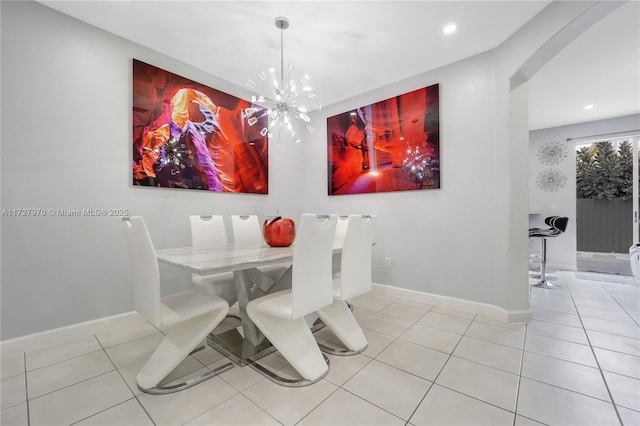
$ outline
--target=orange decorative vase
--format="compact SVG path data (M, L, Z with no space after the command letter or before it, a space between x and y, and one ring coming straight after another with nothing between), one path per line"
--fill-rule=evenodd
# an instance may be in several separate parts
M276 247L288 247L294 242L295 236L295 224L293 220L288 218L283 218L279 216L274 218L267 218L263 224L263 233L265 241L269 246Z

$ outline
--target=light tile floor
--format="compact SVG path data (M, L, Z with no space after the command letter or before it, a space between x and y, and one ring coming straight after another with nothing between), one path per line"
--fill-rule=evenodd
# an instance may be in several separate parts
M626 278L592 273L556 272L555 288L548 290L531 288L530 299L534 320L527 324L506 324L487 317L373 292L354 301L356 315L365 330L370 343L365 353L351 357L331 357L331 372L322 381L302 389L277 386L248 367L237 367L178 394L157 396L140 393L135 384L135 375L162 336L144 320L29 352L2 352L1 425L281 425L583 425L640 425L640 286ZM214 350L208 348L191 356L172 373L173 380L194 375L227 361ZM292 375L291 368L275 353L263 360L270 367ZM326 328L316 334L329 341L335 339Z

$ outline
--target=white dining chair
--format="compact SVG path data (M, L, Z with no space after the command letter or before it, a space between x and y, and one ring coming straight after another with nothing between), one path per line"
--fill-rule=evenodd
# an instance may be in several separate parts
M216 369L182 383L165 386L160 384L204 339L220 323L227 313L229 308L227 302L217 296L190 290L180 292L161 298L159 269L154 247L143 218L139 216L125 218L125 227L133 275L134 304L135 310L154 326L162 331L166 335L136 376L137 385L144 392L154 394L163 394L176 392L192 386L231 368L232 364L228 363Z
M348 221L348 215L342 215L338 216L337 227L336 225L335 241L344 241L346 233ZM340 276L341 262L341 253L334 253L332 260L332 269L333 277L335 278Z
M333 295L331 271L331 260L337 215L302 214L293 249L292 288L267 295L250 301L247 306L247 311L250 318L279 352L304 379L291 380L278 376L256 362L250 365L266 374L270 379L277 383L289 386L304 386L318 381L329 372L328 359L322 354L304 317L333 303Z
M279 284L278 290L290 288L290 279L284 275L291 266L290 262L281 264L265 266L258 268L254 271L247 271L247 275L250 281L264 294L272 289L273 285ZM265 244L262 231L262 227L260 223L257 215L232 215L231 219L234 243L262 245Z
M248 243L263 244L264 242L258 215L232 215L231 218L234 242L239 243Z
M190 223L191 239L193 248L208 248L225 246L228 242L223 216L219 215L204 216L194 215L189 216ZM210 275L202 275L192 274L192 282L207 289L216 295L224 299L231 307L237 300L237 295L233 273L229 272Z
M367 293L371 291L371 254L377 217L372 215L349 215L341 256L341 272L339 277L333 279L334 297L333 303L329 306L318 309L316 313L320 319L335 335L347 349L343 350L333 349L321 344L322 351L337 355L353 355L363 351L368 347L368 342L346 301Z

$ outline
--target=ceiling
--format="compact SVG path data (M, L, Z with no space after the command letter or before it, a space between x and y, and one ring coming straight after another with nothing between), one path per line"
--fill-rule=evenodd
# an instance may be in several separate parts
M536 129L585 122L640 113L640 2L634 0L628 2L594 25L572 42L534 75L529 84L530 104L530 129ZM585 110L585 105L593 105L593 109Z
M291 26L284 33L284 61L295 63L296 72L309 74L320 103L328 105L488 50L496 47L547 5L548 1L196 1L39 1L52 8L241 86L258 71L273 66L280 67L280 31L274 26L274 17L286 16ZM580 36L535 75L530 84L530 129L536 129L631 114L640 113L640 3L632 0ZM454 21L459 29L452 35L442 34L443 26ZM582 108L590 102L595 107L587 112Z

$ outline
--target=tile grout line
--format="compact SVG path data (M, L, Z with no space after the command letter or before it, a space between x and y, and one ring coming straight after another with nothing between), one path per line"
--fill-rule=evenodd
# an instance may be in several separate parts
M638 327L640 327L640 323L632 316L629 313L624 307L618 300L618 299L611 294L607 288L607 287L600 284L604 289L604 290L615 302L631 319ZM602 283L602 280L597 282ZM614 284L616 283L611 283Z
M323 399L315 406L304 415L301 419L296 422L297 425L307 417L316 409L330 397L334 394L339 390L342 390L390 414L399 419L404 421L402 418L370 401L367 400L343 387L347 383L356 375L370 363L375 360L379 353L376 357L370 358L369 362L345 381L342 385L335 385L336 389L333 391ZM395 301L390 303L375 313L378 313L388 307L397 302ZM398 337L394 337L394 340L385 347L380 353L381 353L398 339ZM353 302L354 310L358 307ZM405 420L405 425L409 422ZM323 380L327 380L324 377ZM332 384L334 383L327 381ZM367 356L363 354L363 356Z
M114 405L110 407L107 407L83 418L75 421L69 424L70 426L75 425L83 421L93 417L107 411L112 409L125 403L134 399L135 399L135 396L132 396L132 398L130 398ZM151 422L155 425L155 423Z
M341 389L348 393L365 402L372 405L389 414L405 422L405 425L409 423L409 420L405 420L400 417L397 415L378 405L352 392L351 391L340 386L338 389ZM308 416L308 412L303 419ZM314 407L314 409L316 408L318 407ZM410 420L411 416L409 416ZM332 394L335 393L334 391Z
M370 359L401 371L426 381L431 382L431 384L418 404L409 417L410 420L414 415L420 405L424 400L428 393L436 384L435 382L445 367L448 361L454 356L453 353L460 343L463 337L467 337L489 343L513 349L517 349L510 346L504 345L465 335L471 326L476 321L481 324L495 326L494 324L485 323L477 319L478 315L474 314L473 318L469 319L469 323L462 334L439 328L419 323L418 321L438 306L437 304L429 308L422 317L414 321L412 325L418 324L430 328L458 335L461 337L450 353L401 339L401 336L396 337L382 333L383 334L394 339L385 349L397 341L400 340L438 352L447 355L447 360L443 365L440 371L433 380L429 380L410 372L404 370L392 365L377 359L380 354L376 355L376 357ZM504 408L486 401L440 384L437 385L463 396L491 406L496 408L513 414L515 419L516 412ZM379 406L340 386L345 391L399 418L398 416ZM456 357L482 366L494 368L481 363L463 358ZM456 318L460 318L449 314L437 312L434 311L435 313ZM508 371L496 368L496 369L510 374L515 374ZM508 327L499 327L507 330L516 331ZM411 423L407 420L404 425ZM372 331L380 333L377 329ZM463 319L467 320L467 318L461 318ZM385 350L383 349L380 353L381 353Z
M424 400L428 394L431 389L436 385L436 381L443 371L453 355L453 353L458 346L468 330L471 326L477 316L476 313L465 329L464 334L462 334L460 338L454 347L448 355L447 359L438 373L434 378L431 384L412 412L407 421L408 423L415 414L417 410ZM427 315L433 309L436 305L430 309L423 317ZM463 395L468 396L466 394L459 392L455 390L451 389L451 390L459 393Z
M43 369L52 367L58 364L59 364L77 359L86 356L94 354L98 352L105 352L101 347L100 349L96 349L96 350L78 355L75 355L65 359L58 361L36 368L32 370L28 370L27 372L36 372ZM25 354L25 360L26 358L26 352Z
M514 415L513 426L516 426L516 421L518 414L518 409L517 411L518 406L520 389L521 389L522 373L525 352L525 348L528 331L528 323L525 323L525 331L523 343L519 369L518 374L518 381L516 393L516 398L514 410ZM531 292L531 286L528 291Z
M107 358L111 363L125 384L130 390L133 396L141 408L147 416L153 425L158 425L157 424L141 402L135 392L135 391L131 390L120 370L116 365L100 341L94 333L94 336L98 342L103 352Z
M593 356L610 398L612 404L620 425L624 425L616 403L614 399L598 359L596 355L592 344L583 322L579 311L572 294L570 287L565 279L566 284L577 314L586 336L591 352ZM564 278L565 271L563 271L562 273ZM598 285L602 286L601 284Z
M24 372L25 388L25 401L27 413L27 425L30 425L31 421L30 420L30 407L28 395L28 388L27 371L26 352L23 352L23 360L24 368L25 374Z
M408 374L431 383L423 396L409 416L407 420L405 420L395 414L380 406L372 402L367 400L343 387L343 385L353 378L361 369L357 372L349 379L342 385L339 386L339 388L372 405L392 415L405 422L405 426L409 424L411 419L426 396L431 389L435 384L435 380L437 377L432 381L426 379L422 377L386 363L382 361L377 359L380 354L399 339L405 341L399 337L401 336L395 337L396 336L387 335L376 330L372 330L365 327L365 329L373 331L395 339L382 349L376 356L371 358L368 364L375 361ZM412 322L412 324L409 328L417 324L419 320L425 316L434 309L437 305L433 305L427 309L423 315L419 318ZM397 299L396 301L392 302L380 310L378 313L388 307L392 305L397 303ZM446 364L446 361L445 363L440 371L440 373ZM438 352L444 353L446 352L439 351ZM446 354L450 357L452 355ZM430 348L428 348L434 350L436 349ZM410 306L408 305L402 305L405 306Z
M436 384L435 382L451 358L454 357L476 364L486 367L493 368L506 373L513 374L512 372L498 368L476 361L456 356L453 353L459 345L462 339L466 337L483 342L511 349L518 349L511 346L502 344L481 338L467 335L469 328L475 323L497 327L511 331L520 331L509 327L503 327L488 323L478 320L478 314L474 314L474 317L470 321L457 344L453 348L451 353L447 353L433 348L428 348L448 355L447 360L438 374L434 379L431 386L427 392ZM489 402L448 387L438 383L438 385L453 392L497 408L514 414L514 424L517 414L516 410L517 404L517 397L519 393L520 372L517 375L519 376L518 387L516 391L516 406L513 411L504 408ZM459 334L451 331L424 324L420 324L437 330L446 331L455 334ZM522 353L521 358L521 363L524 356L524 341L523 346L519 349ZM443 313L440 314L457 318L456 316ZM439 305L434 305L427 313L431 311ZM425 395L418 405L419 406L427 395ZM526 339L526 327L523 333ZM412 416L418 408L416 407ZM521 371L521 365L519 370Z
M424 378L391 365L377 359L378 356L384 352L387 348L400 339L400 337L404 332L399 336L395 337L393 341L378 353L370 362L374 360L390 367L395 368L401 371L424 380L431 382L424 394L420 400L410 414L406 420L399 417L401 420L405 421L405 426L409 424L411 419L414 415L420 405L428 393L435 384L435 379L438 377L436 376L432 382ZM434 309L438 305L433 305L429 307L421 317L412 322L411 326L406 329L405 332L410 328L418 324L418 321L424 317ZM398 416L379 406L369 401L366 401L385 411L397 417ZM390 306L394 304L398 304L404 306L410 306L397 303L397 300L386 306ZM446 361L445 363L442 368L446 365ZM343 390L348 391L347 388Z

